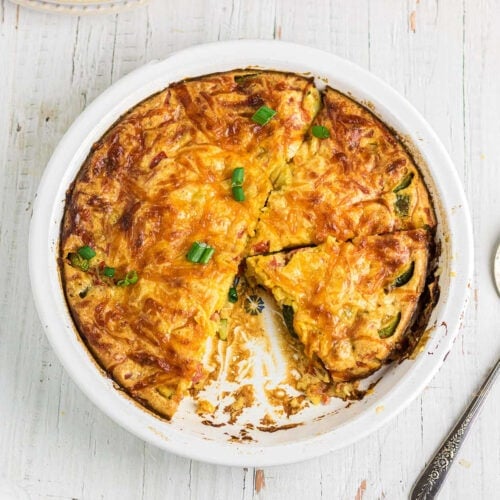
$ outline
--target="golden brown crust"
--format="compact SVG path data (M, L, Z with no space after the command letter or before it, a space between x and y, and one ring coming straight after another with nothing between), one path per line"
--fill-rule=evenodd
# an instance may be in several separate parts
M203 360L207 342L219 325L219 312L226 304L228 290L242 260L250 254L279 250L287 247L327 242L309 252L327 257L347 247L366 264L376 257L382 263L378 273L395 273L410 255L418 264L413 282L421 275L427 241L423 236L413 247L409 240L420 232L397 233L393 236L361 238L343 246L336 242L358 237L436 225L427 190L413 162L396 139L370 112L330 88L325 92L323 108L314 123L329 127L331 139L320 140L306 134L320 107L319 93L310 80L296 75L273 72L234 71L177 83L139 104L119 120L93 148L69 192L61 232L61 270L66 297L77 328L98 361L131 396L165 417L171 417L189 388L206 378ZM406 286L406 295L396 289L388 295L403 306L399 330L385 343L361 340L355 355L351 353L341 365L337 348L316 343L309 334L316 317L307 307L297 310L296 319L310 315L302 338L310 356L319 356L338 380L347 380L373 371L393 351L411 319L413 302L421 292ZM197 265L186 260L187 252L194 241L204 241L216 250L208 265ZM86 272L71 264L68 255L86 244L97 252ZM236 202L231 195L231 177L234 167L245 167L245 202ZM322 312L339 292L330 281L322 284L329 288L328 297L318 292L316 329L324 327ZM255 123L250 117L263 104L278 112L264 127ZM116 284L131 270L137 271L140 279L130 287ZM370 296L366 280L351 280L356 292ZM302 273L308 268L306 263L298 275L305 278L283 304L309 283ZM116 269L113 278L102 275L105 265ZM358 341L357 327L350 324L353 347ZM266 285L274 291L289 289L272 283ZM410 174L412 181L402 189L399 185ZM374 287L371 301L379 299L379 289ZM355 368L352 359L363 362Z

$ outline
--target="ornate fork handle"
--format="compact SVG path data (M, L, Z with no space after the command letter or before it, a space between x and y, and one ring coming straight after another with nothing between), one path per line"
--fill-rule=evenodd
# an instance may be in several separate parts
M499 359L478 392L462 415L460 419L445 440L428 465L424 470L413 487L410 497L411 500L430 500L435 498L442 485L453 462L463 442L478 414L485 400L488 393L492 387L500 370L500 359Z

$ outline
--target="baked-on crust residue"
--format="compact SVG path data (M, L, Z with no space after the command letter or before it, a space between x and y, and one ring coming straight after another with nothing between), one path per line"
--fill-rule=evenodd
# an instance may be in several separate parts
M293 308L293 324L308 356L324 365L334 381L350 381L369 374L394 355L405 336L424 288L436 222L429 196L417 167L395 136L371 112L329 87L321 96L311 79L279 72L239 70L176 83L139 104L120 119L93 148L68 193L61 233L60 264L65 295L78 331L100 364L133 398L163 416L171 418L189 389L202 386L209 374L204 363L206 346L232 312L227 294L236 276L244 277L247 261L249 280L270 290L279 304ZM194 242L204 242L216 251L206 265L191 262L185 258ZM232 172L243 166L245 201L237 201L232 194ZM262 105L277 112L266 124L256 123L251 117ZM310 132L312 126L328 129L329 137L319 138ZM83 246L96 253L87 259L78 257ZM252 403L250 388L240 400Z

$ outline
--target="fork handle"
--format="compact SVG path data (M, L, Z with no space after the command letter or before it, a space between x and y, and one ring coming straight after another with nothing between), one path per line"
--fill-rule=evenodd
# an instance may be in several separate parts
M411 490L410 500L429 500L434 499L443 484L457 454L481 408L500 371L500 358L496 363L478 392L462 415L455 426L448 435L428 465L421 474Z

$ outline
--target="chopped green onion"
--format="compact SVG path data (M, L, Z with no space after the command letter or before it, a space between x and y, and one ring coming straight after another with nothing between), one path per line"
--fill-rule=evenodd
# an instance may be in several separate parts
M137 271L133 270L127 273L124 279L118 281L117 284L119 286L124 286L122 287L128 286L134 284L138 281L138 276Z
M234 286L230 288L228 294L228 298L229 302L234 303L236 303L238 300L238 294L236 288Z
M113 277L115 274L115 268L109 267L106 266L103 271L104 276L109 277Z
M312 135L320 139L326 139L330 137L330 133L328 129L326 127L318 125L313 125L311 131L312 131Z
M215 251L213 247L207 246L203 252L203 253L198 262L198 263L203 264L205 264L209 262L209 261L212 257Z
M215 251L212 247L203 242L196 242L192 244L192 245L186 257L190 262L197 263L206 264L212 257Z
M128 272L125 279L130 283L128 284L135 284L138 280L138 275L136 271L135 270L131 270L133 271Z
M233 186L232 189L233 198L237 201L239 201L240 202L245 200L245 195L242 186Z
M189 261L194 263L198 263L200 260L204 252L207 247L206 243L200 242L194 242L186 256Z
M96 254L96 252L89 246L83 246L77 250L78 254L84 259L89 260L93 258Z
M227 340L228 332L228 323L227 319L222 319L221 318L219 327L217 332L220 339L220 340L225 341Z
M261 106L254 114L251 119L256 123L260 125L264 125L268 123L276 114L276 111L266 106Z
M232 186L240 186L243 184L244 178L244 168L242 167L238 167L233 170L232 177Z
M89 261L77 253L69 253L67 257L69 260L72 266L80 269L84 271L88 271L89 267Z

